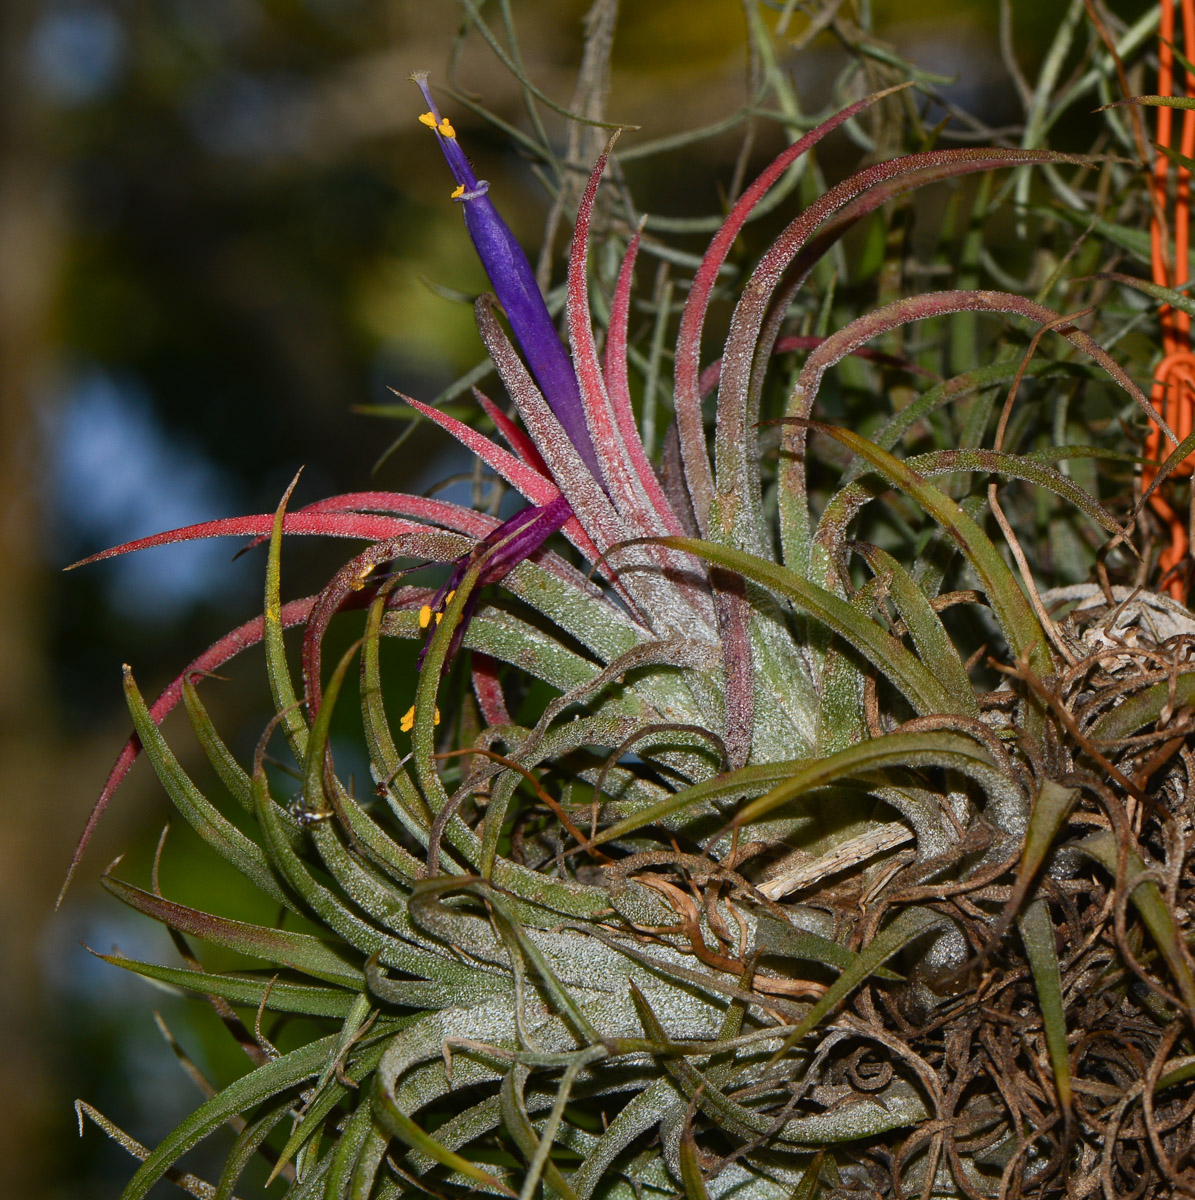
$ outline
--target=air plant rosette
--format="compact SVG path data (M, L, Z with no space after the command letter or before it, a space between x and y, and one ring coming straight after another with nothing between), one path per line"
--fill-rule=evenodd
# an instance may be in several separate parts
M1186 611L1164 606L1170 625L1114 587L1042 597L996 492L1014 479L1061 498L1123 548L1134 531L1054 463L1080 454L1006 450L1013 403L1042 340L1060 339L1075 370L1101 377L1155 421L1149 398L1077 319L1011 292L969 288L908 294L820 335L785 325L818 263L862 220L917 187L1007 167L1090 170L1092 161L1039 149L932 149L877 163L826 189L792 217L739 290L720 355L703 359L703 328L731 250L751 215L813 146L899 89L867 96L801 135L740 193L691 277L675 340L672 427L661 464L651 461L637 427L628 358L640 232L629 234L599 353L589 295L594 204L613 146L600 156L579 203L568 267L563 344L528 263L421 77L427 124L445 152L466 226L497 295L476 301L477 329L517 414L476 395L506 446L428 405L409 400L530 503L507 521L439 499L376 491L191 527L105 552L215 535L269 540L264 612L201 654L152 705L125 672L135 731L97 805L89 831L138 752L147 756L182 817L279 907L276 924L237 922L107 876L104 886L188 946L184 967L106 958L163 984L209 998L249 1051L250 1070L213 1094L152 1152L82 1105L143 1161L123 1195L135 1200L166 1174L195 1195L232 1196L249 1161L265 1154L280 1195L313 1196L719 1197L1067 1195L1179 1194L1190 1174L1195 981L1185 926L1192 901L1188 743L1195 697ZM935 379L868 435L814 420L828 375L850 357L866 371L926 375L915 361L876 354L869 342L959 313L1008 317L1035 332L1026 352ZM228 751L198 697L201 677L261 643L277 714L248 765ZM281 540L300 533L365 541L318 595L282 602ZM338 775L328 731L355 678L374 789L360 797ZM191 781L158 728L179 701L239 816L235 823ZM997 384L1008 388L1003 416L974 403L968 441L899 456L912 432ZM221 1179L208 1185L175 1165L185 1152L228 1122L238 1131ZM868 513L881 506L924 521L913 557L860 533ZM418 674L390 678L380 652L387 638L422 642ZM256 968L207 972L189 948L192 938L248 957ZM355 608L360 639L327 670L324 635ZM275 1052L269 1032L302 1015L323 1030L296 1048ZM296 801L267 759L283 740L303 782ZM986 653L963 652L953 617L964 610L987 635ZM517 703L530 679L553 697L529 718ZM412 583L413 563L447 565L438 588ZM301 636L302 683L292 680L283 635Z

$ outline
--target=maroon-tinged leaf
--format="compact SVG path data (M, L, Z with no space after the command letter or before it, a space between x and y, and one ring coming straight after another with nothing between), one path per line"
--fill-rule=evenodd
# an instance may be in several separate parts
M483 537L493 525L493 518L487 515L457 504L432 498L392 492L362 492L343 494L307 505L297 511L301 513L326 511L347 512L374 512L413 517L471 537Z
M786 418L808 419L826 371L867 340L913 321L967 311L1018 315L1042 326L1047 326L1095 361L1170 437L1174 436L1139 387L1096 341L1076 327L1059 323L1061 315L1027 298L1004 292L963 290L923 294L905 298L863 316L835 333L809 354L787 406ZM806 482L804 460L806 433L797 421L790 428L782 444L780 472L781 537L785 561L803 570L809 551L809 517L805 494Z
M567 310L570 340L582 400L594 445L600 447L606 490L622 524L636 536L668 535L679 523L665 500L666 511L657 511L653 496L663 497L658 485L652 493L644 486L610 399L599 366L589 312L587 273L588 235L598 185L614 140L613 138L592 171L579 207L569 261ZM692 585L701 579L682 558L654 546L646 554L658 569L681 583L677 590L697 618L712 628L714 619L712 607L702 587ZM645 461L642 444L632 423L627 435Z
M601 485L589 471L531 378L494 316L489 298L482 296L474 308L483 342L519 412L524 424L549 467L553 480L569 501L578 522L576 530L569 522L564 532L591 562L600 562L603 549L626 540L630 536ZM634 604L627 584L606 567L616 588L628 603Z
M1051 151L993 148L970 148L959 150L934 151L897 159L862 171L838 187L850 185L854 179L864 181L864 191L844 204L834 202L831 214L822 221L820 232L814 233L812 225L804 231L808 239L783 272L787 283L769 303L768 313L756 336L750 390L746 394L748 407L758 411L766 366L788 309L812 270L830 248L863 217L889 201L912 190L947 179L1006 166L1023 166L1051 163L1089 163L1090 158L1060 154ZM827 198L822 197L797 219L796 225Z
M499 727L511 724L511 718L506 703L499 674L499 663L488 655L476 652L471 656L471 679L483 720L489 727Z
M707 453L699 384L701 337L708 308L718 274L737 236L758 203L796 160L839 125L881 98L899 89L894 88L869 96L840 111L782 152L744 191L711 242L694 277L678 331L674 379L676 418L686 479L701 534L707 532L710 508L713 500L713 476Z
M402 493L382 492L347 493L312 505L299 511L349 511L370 510L417 517L479 542L488 537L500 522L494 517L454 503ZM542 565L557 577L571 586L591 592L595 590L585 574L554 553L547 553L541 559ZM426 544L421 547L411 540L407 552L413 557L425 557L434 562L451 561L452 557ZM578 538L583 540L585 535L578 525L571 521L564 528L565 535L574 530ZM429 534L433 532L426 524L414 528ZM597 551L590 545L592 552L591 562L597 557Z
M620 539L616 532L620 528L604 490L588 469L511 345L493 313L491 298L482 295L475 304L475 315L482 340L536 447L549 469L553 482L568 499L577 518L578 526L566 525L565 533L591 562L597 561L601 553L596 542L609 545Z
M592 171L579 205L571 247L568 272L567 311L569 338L581 397L593 444L601 448L600 462L607 491L614 506L635 536L651 536L668 532L666 518L657 511L634 466L623 430L619 425L599 365L590 316L587 278L588 238L597 189L615 138L611 139ZM631 429L632 441L639 442L637 431Z
M361 970L349 959L328 943L309 934L267 928L207 913L142 890L107 874L102 881L105 888L123 902L172 929L239 953L291 968L318 979L357 991L362 989L365 981Z
M270 513L222 519L199 523L123 543L91 555L70 565L69 570L140 550L215 537L244 536L267 539L273 526L274 514ZM337 511L301 511L285 515L283 534L343 537L374 541L419 529L413 523L382 515Z
M366 513L370 512L413 517L423 521L431 522L475 538L484 537L491 527L491 518L459 505L433 498L390 492L369 491L342 494L311 503L298 510L297 513ZM238 553L244 553L268 541L268 534L253 539Z
M720 568L711 573L716 590L715 597L725 693L725 717L723 740L730 770L746 766L751 751L752 737L755 726L755 679L754 658L750 635L751 608L742 578Z
M448 432L459 442L515 487L534 504L543 505L551 502L559 494L559 490L549 478L463 423L437 410L399 392L394 393L423 415Z
M264 617L256 617L233 630L191 661L148 708L153 723L158 726L180 702L184 681L212 673L242 651L262 643L265 633ZM114 794L141 751L141 741L134 735L125 744L96 800L73 853L57 902L61 903L91 839ZM409 531L405 540L405 553L439 562L451 557L427 526L395 521ZM497 523L491 518L454 505L427 501L436 507L436 514L475 536L492 530ZM356 502L402 506L428 513L421 498L388 493L364 493L333 498L323 503ZM282 605L279 616L282 628L291 628L309 621L320 597L309 597ZM328 533L329 523L344 514L319 512L305 514L319 519L312 528L311 522L297 521L304 513L285 515L283 523L284 532L290 523L292 532ZM337 607L362 607L370 602L376 588L366 585L359 590L349 587ZM572 583L584 584L584 578L553 554L544 565ZM378 557L380 552L371 547L362 558ZM243 521L264 523L262 517L250 517ZM405 599L405 593L393 602L400 605ZM269 527L261 531L268 537Z
M850 351L851 356L881 365L908 372L933 381L937 383L941 382L941 377L916 363L863 346ZM821 336L805 335L794 335L778 338L772 348L773 357L796 351L810 351L822 345L827 338ZM700 394L704 399L716 390L720 382L723 360L719 358L702 370L699 379Z
M1001 167L1061 164L1079 165L1094 162L1087 156L1066 154L1040 149L1016 149L992 147L974 147L957 150L938 151L939 161L876 185L841 209L805 246L794 261L794 274L804 277L832 246L862 218L899 196L928 185L964 175Z
M621 265L611 305L604 357L604 371L607 390L622 439L640 483L655 510L667 528L668 533L679 535L684 532L671 504L661 487L646 453L635 422L627 371L627 335L633 274L640 238L640 231L635 231Z
M524 431L497 405L475 387L473 391L475 397L513 451L529 465L545 476L550 478L550 472L534 444Z
M220 639L190 663L167 687L149 707L149 714L154 724L159 725L179 703L185 680L212 673L245 649L260 644L264 635L264 618L258 617L238 627ZM117 789L142 750L140 739L134 734L125 744L91 810L87 822L75 848L56 903L60 905L97 826ZM316 598L308 597L284 604L281 616L284 626L288 628L301 624L307 619Z
M761 259L736 305L727 339L719 391L715 454L719 506L719 529L710 535L760 554L767 543L759 497L758 443L755 431L765 368L790 302L813 263L793 271L790 284L777 296L777 290L802 251L821 224L873 188L887 198L903 179L923 182L1007 166L1060 159L1047 151L969 150L934 151L910 155L866 168L833 187L811 204L781 233Z

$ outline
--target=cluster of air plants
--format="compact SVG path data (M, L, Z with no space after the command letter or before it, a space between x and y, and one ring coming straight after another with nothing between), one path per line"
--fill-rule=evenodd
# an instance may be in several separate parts
M1058 154L1036 146L1051 115L1104 86L1138 30L1061 80L1062 45L1027 100L1026 145L922 149L886 158L822 185L808 156L829 134L899 110L928 143L909 91L881 88L821 121L802 122L776 67L761 8L749 4L764 86L794 139L731 203L685 286L636 299L636 255L665 252L651 228L596 204L611 145L579 194L564 299L565 353L531 271L430 95L423 119L443 145L469 228L513 333L513 345L488 296L475 306L482 339L514 409L477 398L506 445L413 400L532 505L509 520L437 499L373 491L172 533L140 544L222 534L269 540L264 613L200 656L152 706L125 676L135 733L99 806L141 750L182 816L275 905L276 920L237 922L109 876L112 893L175 931L183 966L110 960L166 985L207 997L244 1045L251 1064L150 1152L88 1110L143 1160L124 1196L140 1197L165 1174L196 1195L229 1196L259 1154L287 1196L691 1196L1184 1194L1193 1172L1195 976L1190 949L1194 674L1187 666L1195 621L1174 601L1139 594L1132 469L1122 432L1158 415L1109 347L1152 316L1108 278L1066 285L1066 266L1107 267L1106 250L1064 234L1056 196L1133 254L1133 164ZM198 698L201 676L261 642L277 713L248 764L231 755ZM317 596L283 602L281 541L292 532L366 541ZM918 253L903 198L925 185L982 176L978 191L953 193L955 230ZM984 246L983 219L1004 213L991 171L1048 171L1049 191L1013 176L1014 219L1034 252L997 261ZM201 792L158 730L180 700L227 796ZM332 716L356 703L373 786L356 792L332 754ZM738 274L731 253L747 222L772 203L788 220L755 265ZM237 1137L216 1185L182 1172L178 1158L227 1123ZM870 227L887 236L885 262L874 282L852 288L843 238ZM599 221L602 253L626 245L601 306L590 258ZM423 643L418 673L388 671L388 639ZM205 970L192 939L246 956L244 970ZM328 629L354 623L355 643L333 664L323 654ZM645 395L663 443L654 463L640 434ZM300 630L303 679L296 685L283 640ZM724 305L729 324L720 350L703 331ZM920 287L950 257L959 276ZM416 568L449 565L430 585Z

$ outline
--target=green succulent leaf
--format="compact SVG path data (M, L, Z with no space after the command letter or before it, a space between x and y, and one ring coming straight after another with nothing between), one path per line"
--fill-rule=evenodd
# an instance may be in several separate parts
M959 699L950 695L929 669L892 636L844 600L782 566L734 548L690 538L671 537L656 539L663 545L689 552L702 559L733 570L787 598L844 639L899 688L918 712L953 711Z
M253 807L249 776L238 763L221 738L199 697L198 691L190 679L183 679L182 695L187 714L197 738L221 781L240 806L247 812L252 813Z
M218 996L232 1003L263 1010L324 1017L344 1017L349 1011L353 1002L352 994L339 988L325 988L221 972L213 973L165 966L128 959L116 954L100 955L104 961L144 977L193 994Z
M1195 971L1192 967L1191 956L1157 883L1134 848L1118 846L1115 835L1109 831L1103 831L1077 842L1075 847L1114 875L1118 875L1122 860L1125 868L1124 884L1163 956L1191 1018L1195 1021Z
M924 592L894 557L878 547L860 545L857 550L883 583L911 637L918 657L939 680L948 692L960 702L965 715L978 719L979 711L971 681L958 651Z
M808 426L833 438L864 459L886 479L914 499L950 534L977 574L1014 654L1025 660L1041 679L1050 676L1054 670L1045 633L1014 576L990 540L957 503L925 481L915 470L852 431L808 421Z
M206 1101L164 1138L145 1160L121 1195L120 1200L141 1200L153 1185L183 1154L240 1113L290 1091L303 1081L319 1074L334 1038L320 1038L266 1063L230 1084Z
M1072 1103L1072 1089L1067 1025L1061 976L1056 947L1054 922L1044 897L1031 902L1017 920L1033 976L1044 1027L1046 1044L1060 1104L1067 1111Z
M1195 704L1195 672L1180 672L1171 679L1165 680L1142 689L1124 698L1122 702L1097 718L1086 733L1096 743L1127 737L1148 725L1158 721L1164 711L1174 711Z
M301 762L304 757L307 734L307 727L299 708L299 701L294 688L287 662L283 630L280 576L283 523L287 505L298 481L297 474L283 495L274 516L267 561L264 606L264 645L267 669L275 710L279 714L287 739L296 758Z
M295 911L294 903L275 878L268 859L260 847L219 812L196 787L179 763L151 716L127 664L124 669L124 687L129 710L144 751L176 808L202 838L262 891L278 902Z
M239 953L297 970L312 977L359 991L363 981L363 975L350 959L328 943L309 934L268 928L213 915L144 891L111 876L105 876L102 882L105 888L120 900L172 929Z
M774 1056L774 1060L792 1049L809 1033L848 995L871 975L880 966L912 941L949 922L947 918L928 909L914 906L905 909L860 952L854 965L839 976L785 1039L783 1048Z

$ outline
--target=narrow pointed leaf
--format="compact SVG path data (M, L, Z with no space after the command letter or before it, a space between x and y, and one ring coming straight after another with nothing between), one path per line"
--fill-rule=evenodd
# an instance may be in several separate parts
M976 572L1014 654L1025 659L1042 679L1054 672L1046 635L1013 574L990 540L956 502L925 481L907 465L852 431L810 422L809 426L835 439L867 461L888 480L915 500L950 534Z
M793 572L757 556L725 546L688 538L665 538L662 542L739 573L793 601L799 608L813 616L842 637L900 689L915 709L921 713L955 711L960 699L952 696L923 664L892 636L845 601Z
M260 847L223 816L197 788L182 768L152 718L130 670L127 664L123 672L126 698L135 729L160 781L177 809L201 838L262 891L278 902L294 910L293 902L277 881L266 856Z
M219 735L193 683L188 679L183 679L182 698L192 727L212 766L231 795L246 812L253 812L253 807L249 776L236 760Z
M947 922L947 918L925 908L912 907L902 911L870 944L860 951L857 963L838 978L785 1039L784 1049L776 1057L794 1047L828 1015L838 1004L889 958L918 937Z
M266 576L264 610L264 641L268 675L276 713L280 714L284 731L296 759L302 761L305 754L307 727L299 707L286 659L280 593L280 559L284 517L287 503L299 479L295 476L276 510L271 531Z
M156 896L110 876L104 876L103 886L123 902L169 927L236 952L297 970L318 979L359 990L363 981L363 974L349 959L327 943L309 934L267 928L214 915Z
M339 1017L346 1015L352 1003L352 994L340 988L327 988L283 982L277 979L253 978L225 973L208 973L131 960L116 954L98 955L106 962L146 978L198 995L216 995L233 1003L257 1009L263 1005L266 1010L314 1016Z
M1060 1106L1066 1111L1072 1103L1072 1092L1066 1019L1061 976L1056 947L1054 922L1045 899L1040 898L1033 901L1017 920L1034 981L1043 1022L1046 1043Z
M960 700L968 715L978 719L979 713L970 679L954 644L928 598L900 563L885 551L875 546L859 546L858 551L877 575L882 573L888 591L913 640L918 656L937 677L949 693Z
M1195 1021L1195 973L1192 969L1190 954L1158 885L1150 876L1136 850L1129 848L1126 857L1125 887L1129 890L1133 902L1159 948L1172 974L1191 1019ZM1077 842L1075 847L1096 861L1113 875L1117 874L1120 857L1115 835L1106 830Z
M229 1085L205 1102L163 1139L141 1166L121 1195L120 1200L141 1200L157 1180L187 1151L219 1128L230 1118L318 1074L335 1039L330 1037L319 1039L259 1067Z

